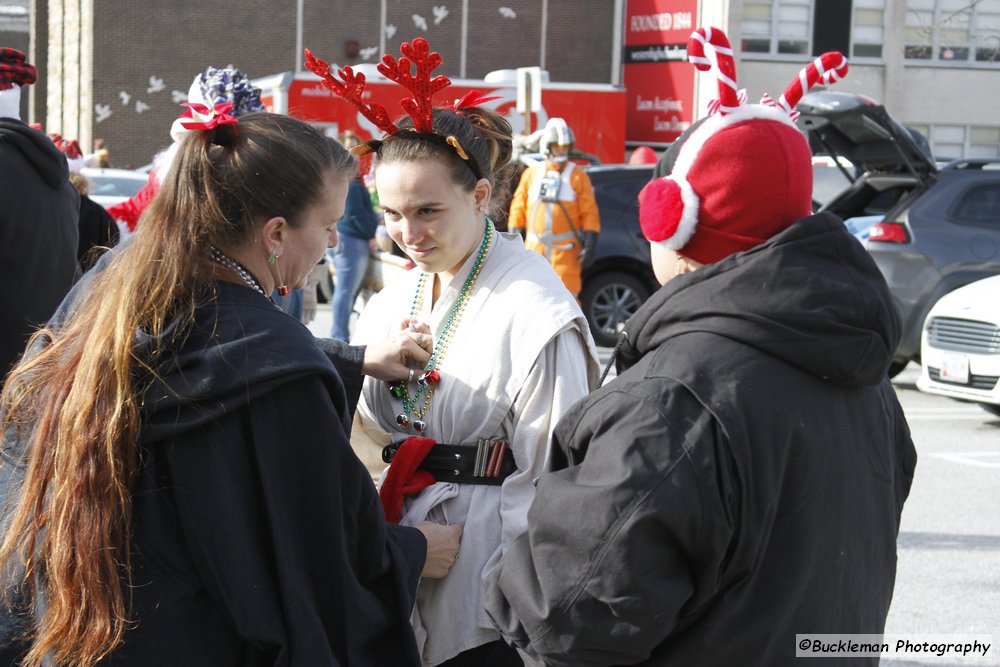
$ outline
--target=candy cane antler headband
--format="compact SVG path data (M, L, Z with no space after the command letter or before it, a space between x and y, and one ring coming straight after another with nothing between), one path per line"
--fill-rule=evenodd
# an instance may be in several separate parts
M699 71L709 71L712 67L712 61L704 55L706 45L711 46L715 53L718 72L719 99L716 104L710 107L710 114L718 111L724 115L734 112L745 102L745 91L740 91L737 87L734 55L729 40L723 31L710 27L703 27L692 33L688 43L688 59Z
M826 53L804 67L776 103L766 93L759 104L747 104L745 91L738 88L733 51L725 34L716 28L703 27L690 34L687 59L700 71L717 70L719 98L710 102L708 115L685 137L676 152L669 174L646 185L640 194L640 224L646 238L674 251L684 250L694 260L706 263L748 248L779 231L782 226L808 213L811 187L808 146L795 124L795 106L813 84L837 82L848 72L845 56L835 52ZM784 177L770 181L760 165L792 165ZM782 201L785 208L759 204L763 201ZM739 146L754 147L743 154Z
M848 73L848 62L845 56L838 52L826 52L816 58L799 72L798 77L789 84L776 103L765 93L761 100L762 104L779 107L791 116L792 120L796 120L799 114L795 111L795 107L805 93L819 82L829 85L842 79Z
M725 116L739 110L746 101L746 92L737 86L734 54L726 34L717 28L703 27L692 33L688 45L688 59L698 70L709 71L714 63L705 55L705 47L710 45L716 57L719 98L709 104L709 115L718 112ZM845 56L838 52L826 52L809 63L787 87L776 103L766 92L762 97L761 104L782 109L795 121L798 115L794 108L804 94L819 82L830 84L842 79L848 71L848 62Z

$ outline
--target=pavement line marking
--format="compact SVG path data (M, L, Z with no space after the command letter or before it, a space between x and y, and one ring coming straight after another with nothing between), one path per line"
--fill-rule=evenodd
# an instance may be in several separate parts
M924 407L913 406L904 409L909 412L944 413L980 413L985 412L978 406L964 406L944 407L936 406Z
M961 452L937 453L931 452L930 456L936 458L947 460L952 462L975 467L1000 469L1000 452Z
M907 421L988 421L991 417L984 412L982 415L970 414L944 414L936 415L932 414L920 415L905 414Z

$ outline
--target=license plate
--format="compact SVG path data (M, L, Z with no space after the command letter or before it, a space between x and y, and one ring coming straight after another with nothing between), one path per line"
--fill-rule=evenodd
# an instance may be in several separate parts
M953 383L967 384L969 380L969 360L968 356L961 354L949 353L945 353L942 358L940 377L942 381Z

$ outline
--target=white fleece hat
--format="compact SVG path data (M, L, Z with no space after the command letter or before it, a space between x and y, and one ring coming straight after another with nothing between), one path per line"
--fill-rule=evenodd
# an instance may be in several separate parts
M34 66L26 62L26 57L24 53L15 49L7 47L0 47L0 117L14 118L20 120L20 106L21 88L37 81L37 71Z

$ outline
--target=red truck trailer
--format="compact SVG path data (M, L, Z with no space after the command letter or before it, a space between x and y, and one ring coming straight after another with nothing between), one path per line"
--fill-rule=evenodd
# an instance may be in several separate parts
M603 163L619 163L625 160L626 96L624 88L606 84L562 83L546 82L543 77L541 85L541 108L531 116L531 128L537 130L551 117L563 117L575 133L577 150L596 155ZM289 72L263 77L252 82L262 90L261 99L269 111L291 115L324 128L331 135L346 130L354 130L363 140L378 135L379 131L350 104L322 85L320 78L311 72L305 71L298 73ZM511 124L515 134L522 134L525 128L525 115L516 110L517 94L516 74L512 69L489 74L485 79L452 79L452 85L435 100L442 107L473 89L500 99L485 104L503 114ZM365 100L382 104L393 118L404 115L398 101L405 92L401 87L379 74L372 64L363 64L353 68L364 73L368 82L364 94Z

